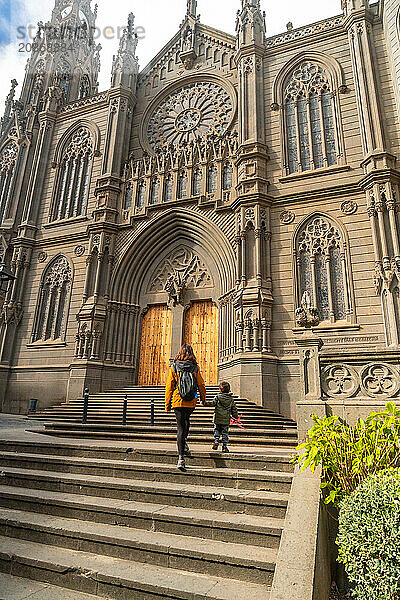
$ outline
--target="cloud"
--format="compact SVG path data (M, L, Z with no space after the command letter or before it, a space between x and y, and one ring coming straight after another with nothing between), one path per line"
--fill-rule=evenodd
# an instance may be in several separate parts
M128 13L133 12L136 17L136 25L145 29L144 39L140 40L138 48L139 59L142 68L151 60L176 32L185 14L186 4L185 0L128 0L120 0L114 3L107 0L98 0L98 25L102 33L99 41L103 48L101 55L102 67L100 77L100 88L105 89L109 86L111 71L112 57L118 49L118 40L112 35L104 36L105 31L111 27L115 30L126 24ZM0 96L0 114L7 92L8 82L15 77L18 81L21 89L26 61L29 56L26 52L19 52L17 36L17 27L21 25L35 24L38 20L49 21L55 0L43 0L39 3L35 3L30 0L0 0L0 70L2 74L3 84ZM340 0L309 0L302 2L295 0L287 0L278 4L262 0L261 4L266 11L267 33L273 35L285 31L287 22L291 21L296 28L340 13ZM202 22L215 28L234 34L236 11L240 6L240 0L199 0L198 7ZM12 16L8 8L12 2Z

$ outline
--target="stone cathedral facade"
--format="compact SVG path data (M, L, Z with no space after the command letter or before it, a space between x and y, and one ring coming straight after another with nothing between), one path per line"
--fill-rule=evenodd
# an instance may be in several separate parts
M137 385L162 385L169 362L184 340L193 344L208 384L215 384L219 376L232 382L235 393L294 418L304 371L314 352L301 344L307 329L318 339L320 395L349 414L398 396L400 387L400 6L398 0L342 0L342 13L323 21L268 38L259 0L241 0L236 19L236 36L212 29L199 20L196 0L188 0L186 15L175 36L141 72L138 67L133 15L129 19L113 63L110 89L98 92L99 50L92 36L96 17L89 0L56 0L50 24L40 23L18 101L14 81L1 124L0 151L0 258L17 277L1 298L0 347L0 393L4 411L24 412L29 398L38 398L42 406L81 396L85 386L93 392Z

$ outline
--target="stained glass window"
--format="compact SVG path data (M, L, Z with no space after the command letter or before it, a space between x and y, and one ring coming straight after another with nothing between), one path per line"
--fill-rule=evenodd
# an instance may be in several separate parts
M287 130L288 152L289 169L289 173L294 173L298 171L298 149L297 140L296 109L295 102L291 99L289 99L286 104L286 124Z
M165 196L164 201L169 201L173 199L173 179L172 175L168 175L166 179L165 186Z
M298 288L300 292L299 302L306 290L310 293L314 305L318 310L321 321L339 321L347 319L347 300L350 296L347 286L349 281L345 274L346 264L346 252L341 231L324 216L320 215L312 218L305 223L297 236L296 245ZM314 289L317 290L317 298L314 297Z
M58 340L64 337L66 324L67 302L72 280L72 270L66 258L61 255L49 265L44 272L40 288L34 329L32 339L33 342L41 341Z
M138 186L137 201L137 207L140 208L144 206L145 205L146 197L146 183L145 181L141 181Z
M90 169L93 152L93 139L88 129L81 126L73 135L66 147L63 154L58 174L58 181L51 221L75 217L82 215L86 210L87 201L89 193L90 173Z
M324 128L326 144L327 158L327 162L329 166L337 164L337 157L335 135L335 129L333 117L332 105L332 101L331 94L325 90L321 96L322 107L324 123Z
M333 106L333 101L328 73L320 66L305 60L293 71L286 84L285 93L285 118L288 173L297 173L299 161L303 172L313 168L320 168L337 164L336 133ZM298 139L300 143L300 150L298 146Z
M186 198L187 194L188 180L186 171L181 173L180 173L179 177L178 192L178 197L179 199Z
M129 210L132 206L133 192L133 188L131 184L129 184L126 189L124 197L123 209L125 210Z
M342 263L340 249L338 248L330 248L330 271L332 287L333 302L335 317L336 320L346 319L345 290L344 285Z
M320 111L318 94L314 93L309 96L310 110L311 126L312 138L313 152L314 168L322 168L324 165L324 157L322 136Z
M194 172L193 177L193 195L195 196L199 196L202 194L203 178L203 173L201 168L197 168Z
M207 188L209 193L215 193L217 190L217 168L213 165L209 167L208 174L208 184Z
M233 182L233 168L231 163L228 163L224 165L223 172L223 190L229 190L232 188Z
M158 178L156 178L152 183L151 194L151 198L150 200L151 204L155 204L159 201L160 193L160 182Z

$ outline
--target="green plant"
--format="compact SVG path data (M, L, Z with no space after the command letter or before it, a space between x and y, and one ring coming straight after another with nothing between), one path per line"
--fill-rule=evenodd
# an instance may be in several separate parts
M400 469L389 469L369 477L349 496L342 501L340 506L338 543L339 549L339 562L343 562L353 589L353 595L359 600L398 600L400 596Z
M384 411L371 413L366 420L359 419L355 426L351 427L335 416L326 417L322 419L313 414L314 425L308 433L308 440L297 447L298 454L293 457L293 463L300 465L302 471L309 467L313 472L318 465L322 465L322 481L321 486L325 493L325 503L339 504L344 498L350 494L370 475L391 467L400 466L400 411L394 403L388 403Z

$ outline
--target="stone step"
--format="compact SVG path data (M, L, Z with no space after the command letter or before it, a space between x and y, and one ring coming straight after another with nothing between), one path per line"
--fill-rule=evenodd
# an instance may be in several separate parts
M43 441L39 438L35 443L20 441L0 441L0 451L6 451L14 453L45 454L64 457L68 456L89 458L110 459L114 461L140 461L176 465L176 450L167 448L160 449L154 448L134 448L130 446L103 445L96 443L85 445L79 442L75 443L71 440L67 443L59 441L56 443ZM290 454L281 452L281 453L268 454L264 451L258 454L249 452L224 454L212 451L200 451L196 449L190 457L190 466L204 466L214 468L223 468L280 471L292 473L293 467Z
M185 572L149 564L138 563L128 560L96 555L82 551L56 547L23 540L18 540L2 537L0 541L0 569L4 572L50 583L83 592L111 598L135 600L200 600L242 600L247 597L253 600L268 600L268 586L219 577Z
M267 585L271 584L277 555L277 549L224 542L166 533L145 531L124 526L90 522L53 516L51 520L45 515L4 508L0 508L0 536L26 540L64 548L85 550L85 552L166 567L180 570L217 576L224 572L225 578L234 579Z
M176 433L163 433L159 431L157 427L144 431L144 427L137 432L132 432L121 426L117 431L113 430L112 426L106 426L92 427L88 424L84 426L77 424L70 424L66 423L60 424L55 423L49 424L45 423L45 435L57 436L65 438L106 440L111 439L116 441L133 440L147 442L167 442L176 441ZM269 436L257 436L247 434L240 436L232 436L230 439L230 445L240 445L248 447L257 446L282 447L293 450L297 445L297 437L288 437L284 438ZM198 442L211 444L213 439L212 433L200 435L191 432L189 438L189 443ZM43 430L33 428L30 432L43 434Z
M17 506L20 510L100 523L115 524L156 532L171 533L221 541L274 548L278 548L284 523L283 519L242 514L234 515L217 511L178 507L108 498L100 498L42 490L25 489L9 486L0 486L0 506L13 509Z
M22 578L3 573L0 573L0 600L102 600L99 596L58 587L58 586Z
M293 430L266 428L256 428L251 431L253 436L259 435L265 437L271 437L278 436L282 438L293 438L297 439L297 430ZM120 424L115 425L107 424L107 430L117 432L131 432L132 434L143 432L143 427L132 425L124 426ZM151 433L155 430L157 434L173 434L176 438L176 425L158 425L148 426ZM211 435L213 438L213 429L211 426L207 427L200 427L193 424L190 429L189 439L196 435ZM78 423L73 426L78 430L99 430L106 426L100 424L86 424ZM230 437L238 436L245 437L247 432L237 427L232 427L229 431ZM54 429L63 428L67 423L59 423L50 424Z
M27 454L18 455L8 452L0 452L0 467L6 467L26 469L53 471L65 473L87 474L126 479L132 478L136 480L174 482L179 483L184 480L189 485L203 485L238 489L275 491L289 494L292 481L292 475L286 473L278 472L210 468L190 466L185 474L177 470L175 466L149 462L117 461L104 459L87 459L68 457L57 457L49 455Z
M37 470L32 470L3 467L1 474L1 483L8 486L55 491L71 494L75 494L169 505L190 508L238 513L279 518L284 518L286 513L288 494L283 493L258 490L248 490L206 486L190 485L183 483L138 481L113 477L96 476L85 474L68 474Z

